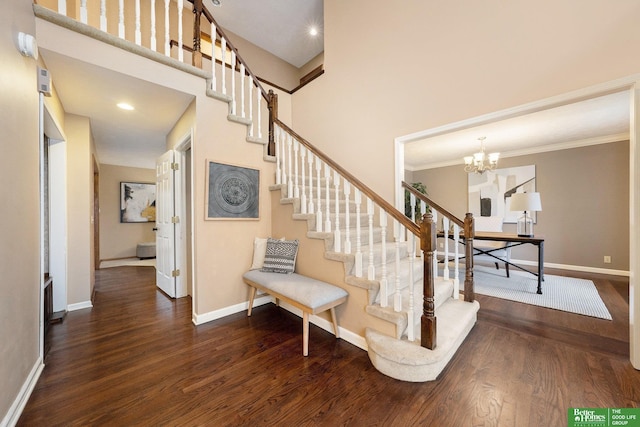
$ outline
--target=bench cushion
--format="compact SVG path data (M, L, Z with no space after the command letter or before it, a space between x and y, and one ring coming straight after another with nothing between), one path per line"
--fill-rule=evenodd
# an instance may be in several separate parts
M244 278L261 286L310 308L315 309L347 296L348 294L345 290L337 286L301 275L296 273L288 274L284 274L265 272L258 270L251 270L244 274Z

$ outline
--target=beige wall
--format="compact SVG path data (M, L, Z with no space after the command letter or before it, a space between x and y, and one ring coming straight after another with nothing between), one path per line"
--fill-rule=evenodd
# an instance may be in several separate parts
M564 1L508 2L493 0L478 2L445 2L430 0L402 3L402 7L390 7L381 0L359 0L345 1L327 0L325 4L325 75L294 95L294 129L391 201L394 196L394 138L403 135L560 94L640 72L640 57L629 53L628 47L640 43L640 28L634 19L640 12L640 3L634 0L622 0L614 2L571 0ZM381 33L376 23L384 22L385 31Z
M246 142L246 127L227 120L228 106L224 103L205 96L198 96L194 105L189 107L168 138L168 144L170 148L175 146L190 127L194 127L194 140L192 144L192 153L194 165L194 185L192 194L194 199L194 223L195 267L194 278L197 297L194 302L195 315L203 315L247 301L248 297L247 287L242 281L242 275L251 264L254 236L265 237L270 235L271 226L269 193L268 186L274 179L274 164L263 160L264 146ZM205 220L206 187L205 181L208 160L258 169L260 173L260 220Z
M299 84L299 71L296 67L262 49L230 31L225 30L225 32L242 57L248 65L253 73L257 76L286 89L291 90Z
M628 141L500 159L500 168L530 165L536 165L536 190L540 193L543 211L537 213L537 222L534 226L534 233L545 237L545 263L629 271L629 145ZM430 198L461 219L467 211L467 177L462 165L453 166L412 172L410 179L414 182L421 182L426 185ZM512 258L536 260L535 248L528 245L512 250ZM504 224L504 232L515 232L515 224ZM604 254L612 257L612 263L606 265L603 261Z
M91 131L89 118L75 115L67 114L65 118L65 131L67 138L67 189L68 201L67 205L68 247L67 266L68 264L67 305L84 304L90 301L94 280L92 268L92 245L93 225L91 221L93 213L93 187L91 138Z
M17 36L19 31L34 35L35 27L31 2L21 1L0 0L0 56L3 60L0 64L0 125L3 135L1 144L4 155L0 156L0 174L3 183L0 187L0 195L2 201L0 231L2 237L0 247L0 289L2 296L0 300L0 336L3 342L0 346L0 425L5 417L32 369L37 365L39 354L40 242L38 95L36 88L36 62L32 59L21 56L17 49Z
M136 257L136 243L156 241L153 229L156 223L120 223L120 182L131 182L155 183L155 170L102 164L100 168L100 256L102 260L119 258Z
M324 52L322 52L308 62L299 69L298 75L298 79L300 79L306 75L318 66L323 65L324 61Z

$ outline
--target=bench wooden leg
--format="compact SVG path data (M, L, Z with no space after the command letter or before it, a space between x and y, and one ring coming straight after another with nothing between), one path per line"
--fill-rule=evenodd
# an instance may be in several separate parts
M309 315L307 312L303 312L303 356L308 356L308 351L309 331Z
M335 308L333 306L330 310L331 318L333 323L334 329L334 333L337 339L338 337L339 339L339 332L336 314L335 312Z
M250 285L250 293L248 309L248 317L251 316L252 312L253 305L255 297L257 290L258 289Z

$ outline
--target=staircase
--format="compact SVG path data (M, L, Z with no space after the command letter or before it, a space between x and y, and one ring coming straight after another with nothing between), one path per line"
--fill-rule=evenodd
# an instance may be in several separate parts
M229 105L228 119L247 126L247 141L266 144L262 130L267 120L270 151L267 160L276 162L275 182L272 186L272 235L300 239L301 249L297 269L303 274L313 269L315 278L339 285L349 292L349 300L340 314L341 324L348 325L352 335L364 337L371 362L381 372L396 379L415 382L434 380L440 374L475 324L479 305L473 298L472 257L467 256L464 300L460 300L458 271L459 245L454 245L452 257L447 244L440 258L436 250L437 228L442 229L447 243L451 232L454 242L459 240L463 228L467 254L472 250L473 218L459 220L422 195L411 193L412 213L417 205L423 219L420 224L407 217L277 118L277 97L265 91L206 9L195 10L193 65L202 64L202 54L199 50L200 18L202 14L209 20L213 46L219 45L221 49L210 58L210 71L204 73L207 95ZM114 44L112 36L87 30L76 22L38 6L33 7L39 17ZM170 43L165 39L163 56L144 48L130 50L167 64L183 60L182 44L178 43L178 61L171 59ZM170 23L168 17L164 29L168 36ZM138 11L135 27L140 28ZM201 2L194 2L194 7L202 7ZM439 265L438 258L448 261Z
M349 290L351 300L355 293L365 295L358 298L361 307L352 307L354 311L361 311L365 325L362 331L353 331L364 335L371 361L380 372L397 379L416 382L434 380L447 364L476 322L479 305L475 301L467 302L460 299L456 264L451 278L448 264L440 268L442 275L434 277L434 312L437 319L435 333L437 344L432 351L421 346L421 314L423 310L424 265L438 269L436 257L426 263L418 253L416 236L396 217L405 217L386 202L381 202L369 189L329 159L281 122L277 121L275 138L277 162L276 169L276 185L272 186L274 206L273 216L289 216L292 222L304 223L304 227L288 223L274 231L274 235L286 234L288 238L301 239L301 248L315 240L321 240L325 259L342 264L340 285ZM459 225L454 223L453 232L460 234ZM422 212L426 213L426 204L422 202ZM452 255L454 260L461 256L457 252ZM430 218L437 214L433 206ZM449 220L443 216L448 231ZM450 258L448 253L442 255Z

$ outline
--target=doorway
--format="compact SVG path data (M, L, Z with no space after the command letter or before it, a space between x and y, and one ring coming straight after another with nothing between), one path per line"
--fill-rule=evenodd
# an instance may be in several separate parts
M629 259L629 291L630 359L635 369L640 370L640 328L637 324L636 319L640 318L640 288L636 284L635 278L640 266L640 200L637 194L640 183L640 154L639 149L640 127L640 75L634 75L628 77L542 100L458 122L434 128L395 138L394 142L395 158L395 200L397 209L404 209L404 192L399 190L405 175L405 144L442 134L498 121L515 116L522 115L618 92L625 92L629 94L629 102L631 106L630 117L629 147L630 171L629 200L629 232L630 236Z

